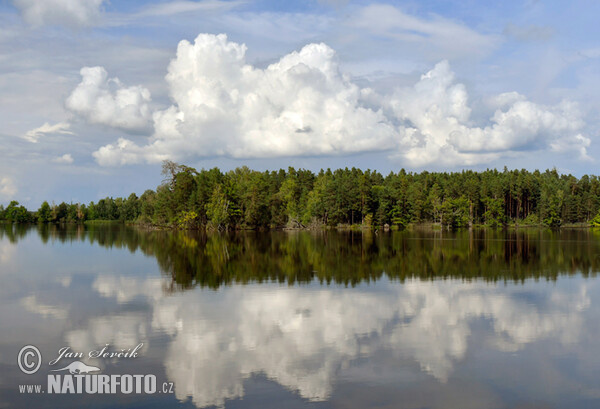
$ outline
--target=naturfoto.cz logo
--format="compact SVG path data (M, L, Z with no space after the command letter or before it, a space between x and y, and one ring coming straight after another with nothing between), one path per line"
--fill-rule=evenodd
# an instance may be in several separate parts
M98 374L102 370L99 366L89 365L80 361L73 361L60 368L50 370L50 372L64 372L57 374L47 374L47 384L45 390L39 385L18 385L21 393L75 394L150 394L161 393L170 394L174 393L174 386L172 382L163 382L158 388L155 374ZM42 356L40 350L32 345L25 345L18 354L18 365L21 371L28 375L32 375L40 369L42 362ZM94 350L87 353L87 359L134 359L139 356L139 352L143 346L143 342L132 348L112 351L107 343L101 350ZM49 362L50 367L57 365L61 360L71 358L84 359L86 354L72 351L70 347L63 347L58 350L58 356Z

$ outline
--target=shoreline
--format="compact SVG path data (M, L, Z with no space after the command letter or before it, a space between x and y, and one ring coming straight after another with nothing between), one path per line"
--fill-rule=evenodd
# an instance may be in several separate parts
M267 228L240 227L232 229L217 229L206 225L194 227L183 227L175 225L164 225L141 222L137 222L114 220L87 220L83 222L69 222L23 223L4 221L0 221L1 225L42 226L97 226L124 225L145 230L182 231L236 232L253 231L257 232L280 231L358 231L362 232L369 231L377 233L381 232L410 230L437 231L494 230L534 230L589 229L600 229L600 227L587 223L573 223L556 226L535 225L527 224L510 224L498 226L489 226L482 224L474 224L470 226L452 228L438 223L411 223L406 226L372 226L356 224L348 225L328 226L324 225L301 227L278 226Z

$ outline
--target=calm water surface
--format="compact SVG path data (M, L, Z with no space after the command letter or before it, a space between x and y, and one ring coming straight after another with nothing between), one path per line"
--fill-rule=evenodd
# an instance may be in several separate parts
M26 227L0 225L0 407L84 407L368 408L599 408L600 398L600 232L582 230L505 232L501 231L353 233L272 232L204 235L180 232L149 232L121 226L74 227ZM173 393L139 394L21 394L18 385L40 384L46 392L48 374L69 374L49 371L78 360L65 357L55 366L48 365L65 346L86 355L82 362L100 368L100 374L154 374L159 388L165 383L174 383ZM39 371L31 375L23 374L16 361L23 346L35 345L43 356ZM143 342L137 358L87 359L87 352L107 347L110 352L132 348Z

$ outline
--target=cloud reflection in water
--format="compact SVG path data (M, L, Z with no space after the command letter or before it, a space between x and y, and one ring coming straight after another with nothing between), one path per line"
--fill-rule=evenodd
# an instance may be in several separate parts
M415 280L400 284L383 282L351 288L306 286L254 285L225 287L218 291L193 290L169 296L161 289L161 281L156 279L137 279L105 275L97 278L92 287L99 293L123 303L142 297L152 306L144 320L138 311L130 316L104 317L91 320L86 329L72 331L67 338L84 349L84 343L112 342L130 345L143 340L151 329L172 336L164 362L167 375L175 384L177 399L185 400L189 395L197 406L223 406L226 400L244 397L244 380L258 372L311 401L323 401L330 397L337 375L358 358L370 356L378 350L390 351L397 359L413 359L423 370L444 384L451 377L455 364L465 358L473 324L481 320L489 323L489 346L499 351L517 351L529 343L551 338L565 344L577 342L583 323L582 312L591 305L585 282L574 288L549 288L538 283L535 287L500 286L477 282L446 281L424 282ZM527 298L535 296L535 303Z

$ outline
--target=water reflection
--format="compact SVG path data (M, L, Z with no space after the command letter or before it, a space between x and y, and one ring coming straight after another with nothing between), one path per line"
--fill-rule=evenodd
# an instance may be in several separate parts
M393 368L398 360L409 359L416 361L423 371L445 383L452 374L454 365L465 357L473 325L483 320L489 324L486 339L487 348L505 352L519 351L528 344L550 338L564 345L575 344L579 339L583 323L582 312L591 305L585 282L569 290L541 288L524 292L518 288L508 289L482 283L466 285L455 281L429 283L410 280L401 286L386 286L376 289L359 287L354 289L298 287L284 287L269 285L228 288L223 294L190 291L183 294L158 298L150 294L151 311L146 319L154 329L172 336L165 359L167 375L177 384L177 398L184 400L190 395L197 406L224 405L226 400L244 397L244 380L259 372L312 402L330 399L336 376L360 358L369 357L379 351L385 351L395 358L388 362ZM132 287L128 296L118 285L119 279L103 280L103 295L124 298L140 296L141 292ZM139 327L140 317L120 318L116 323L112 333L122 334L127 323L135 324L127 332L133 335ZM104 332L98 339L116 339L104 323ZM86 331L95 334L97 321ZM528 302L527 297L534 297L537 303ZM142 288L150 287L140 282Z
M92 228L39 226L36 234L44 243L77 244L92 250L82 262L69 257L81 248L61 256L70 273L36 276L44 291L25 288L13 292L20 308L62 327L57 345L69 345L74 350L89 350L108 343L119 349L143 342L159 363L153 372L163 372L176 386L175 406L190 399L196 407L223 406L249 397L253 378L259 376L277 383L308 402L331 402L333 406L365 407L386 399L392 404L402 401L409 407L513 407L526 402L566 402L571 407L593 407L600 399L596 376L600 363L596 349L600 333L597 280L584 278L595 275L600 267L600 241L591 231L472 231L450 235L432 232L401 232L385 234L278 232L265 234L209 235L178 232L146 232L122 226L105 226ZM99 267L109 248L126 250L117 254L142 253L159 263L161 274L134 274L125 264L113 263L110 268ZM17 258L20 243L26 242L27 232L4 226L0 229L0 250L9 245L12 263ZM21 258L20 270L33 270ZM60 254L61 246L50 254Z
M14 244L2 242L0 244L0 261L3 265L8 264L11 260L13 256L15 249L15 248Z
M24 308L29 311L35 313L40 314L44 317L53 318L59 320L63 320L67 318L68 314L68 310L59 306L41 303L34 294L21 299L21 303Z
M53 241L66 242L83 241L109 248L124 248L132 252L140 251L155 258L163 272L172 277L174 288L189 288L195 286L217 288L223 284L273 281L291 283L306 283L316 279L322 283L339 283L350 285L387 277L402 281L416 276L421 279L456 278L521 281L527 278L555 279L562 274L596 275L600 268L600 231L584 229L555 231L547 230L479 230L454 232L428 231L411 231L380 233L366 232L292 232L213 234L194 232L146 231L123 225L77 226L39 225L36 230L44 242ZM0 240L6 236L10 243L15 243L27 234L24 226L0 225Z

